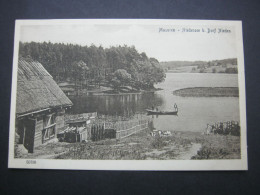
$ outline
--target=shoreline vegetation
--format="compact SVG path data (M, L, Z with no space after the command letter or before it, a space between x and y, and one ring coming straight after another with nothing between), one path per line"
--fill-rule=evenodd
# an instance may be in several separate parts
M89 46L83 46L75 44L60 44L48 42L39 43L35 42L25 43L20 42L19 47L19 57L32 59L41 63L48 72L59 85L62 90L68 95L78 94L82 91L86 91L106 87L112 89L107 93L122 93L154 90L153 89L155 84L162 82L166 76L165 71L157 59L147 56L145 52L138 52L134 46L121 45L117 46L112 46L108 48L104 48L101 46L96 46L93 44Z
M151 130L145 130L120 140L110 139L95 142L77 143L51 142L40 146L36 148L34 154L27 154L15 156L19 158L32 159L78 159L101 160L165 160L169 159L182 160L186 160L217 159L241 159L240 146L240 136L211 134L209 135L202 134L201 132L185 132L173 131L172 135L163 137L157 136L153 138L150 134Z
M126 94L128 95L135 94L150 93L162 90L161 88L152 88L148 90L143 90L131 89L126 87L122 87L122 88L116 90L112 88L108 87L101 87L96 89L90 90L82 90L79 94L84 96L85 95L103 96L104 95L108 96L109 95L122 95ZM72 96L75 96L75 94L72 94Z
M231 58L229 59L218 60L208 61L174 61L162 62L160 63L161 65L167 72L172 73L221 73L232 74L236 74L238 73L237 62L237 58Z
M184 97L239 97L239 91L238 87L195 87L193 88L186 88L173 91L173 95L181 96Z

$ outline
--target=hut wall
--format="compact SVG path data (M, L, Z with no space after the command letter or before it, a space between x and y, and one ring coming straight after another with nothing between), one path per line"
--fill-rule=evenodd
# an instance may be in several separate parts
M34 145L34 147L36 147L42 144L42 141L43 137L42 132L44 128L44 121L43 116L41 116L37 118L35 128ZM56 133L55 138L57 134L57 133L63 130L64 130L65 123L64 122L64 116L65 110L64 110L57 112L57 114L55 120L56 125L55 130L56 128Z
M56 119L55 117L56 129L56 134L63 130L64 130L65 124L64 119L65 109L60 110L62 111L57 112Z
M36 147L42 144L42 138L43 122L43 117L38 117L36 123L35 130L34 143L34 147Z

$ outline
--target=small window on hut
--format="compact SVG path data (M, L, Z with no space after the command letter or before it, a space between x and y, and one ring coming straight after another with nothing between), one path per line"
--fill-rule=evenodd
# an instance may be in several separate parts
M42 141L43 143L55 137L56 130L55 115L53 114L49 114L51 115L46 115L43 119L43 128L44 126L42 133Z

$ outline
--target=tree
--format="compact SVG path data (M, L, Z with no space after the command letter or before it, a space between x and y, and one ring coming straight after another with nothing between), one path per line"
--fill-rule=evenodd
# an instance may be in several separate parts
M154 58L148 58L145 52L139 53L134 46L129 47L128 45L107 48L105 49L101 46L98 47L92 44L90 47L70 44L56 43L55 44L48 42L38 43L34 42L28 43L24 43L20 42L19 51L19 55L23 57L31 56L33 60L39 61L52 76L57 81L61 82L71 80L75 80L75 86L82 82L92 82L99 85L105 85L115 77L117 80L114 79L113 83L118 83L117 79L124 85L138 86L140 89L145 88L152 88L154 84L164 81L165 73L159 62ZM117 70L125 70L120 73L116 73ZM114 74L117 74L116 78ZM128 79L124 79L125 76Z
M126 86L130 84L131 79L131 75L129 73L128 74L126 70L122 69L119 69L115 71L114 75L122 84L122 85Z
M111 78L110 83L112 84L113 88L118 90L120 86L129 86L131 83L131 76L126 70L122 69L119 69L114 72L112 77Z
M84 62L81 60L77 62L74 62L72 65L73 69L72 69L73 71L75 86L77 89L78 87L82 88L82 85L83 81L86 81L86 73L89 69L85 62Z

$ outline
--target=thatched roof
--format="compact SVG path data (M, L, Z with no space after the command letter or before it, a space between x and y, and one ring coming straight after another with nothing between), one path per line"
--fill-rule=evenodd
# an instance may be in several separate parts
M17 85L16 114L20 115L37 111L45 109L51 109L51 108L71 106L72 103L55 82L52 77L39 62L28 59L20 58L18 64L18 78Z

